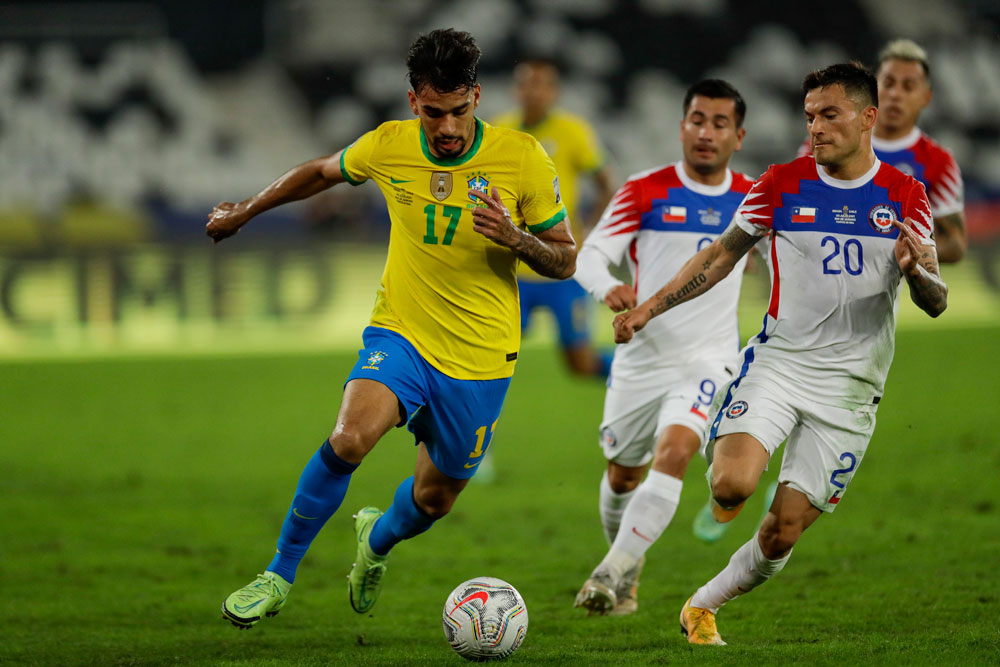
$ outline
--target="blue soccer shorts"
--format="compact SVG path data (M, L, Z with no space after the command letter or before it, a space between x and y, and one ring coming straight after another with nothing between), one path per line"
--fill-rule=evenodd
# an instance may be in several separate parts
M518 280L520 300L521 324L522 331L526 330L530 322L532 310L540 306L547 307L553 314L557 323L560 343L564 348L574 347L588 343L590 339L591 296L573 279L541 282L526 280Z
M407 428L414 434L415 443L424 442L434 465L447 476L458 479L472 478L491 442L511 378L488 380L458 380L445 375L429 364L402 335L382 328L369 326L363 332L363 348L359 352L359 357L346 382L361 378L377 381L389 388L401 403L407 416Z

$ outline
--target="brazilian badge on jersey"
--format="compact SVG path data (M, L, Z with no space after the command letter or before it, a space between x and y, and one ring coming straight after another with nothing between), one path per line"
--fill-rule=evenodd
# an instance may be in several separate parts
M478 191L484 194L489 194L489 189L490 181L488 177L480 172L472 173L467 180L467 184L469 189ZM469 199L477 203L481 202L470 194Z
M884 204L880 204L873 207L869 213L869 220L872 227L878 232L882 234L887 234L891 232L893 228L893 223L898 219L895 211L890 205Z

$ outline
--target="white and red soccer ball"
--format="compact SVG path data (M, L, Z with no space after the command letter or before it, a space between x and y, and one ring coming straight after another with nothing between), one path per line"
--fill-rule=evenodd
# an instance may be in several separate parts
M505 581L492 577L479 577L464 582L454 589L446 601L442 616L444 632L448 642L459 655L472 661L484 661L502 659L513 653L523 641L528 625L528 613L523 599L516 589Z

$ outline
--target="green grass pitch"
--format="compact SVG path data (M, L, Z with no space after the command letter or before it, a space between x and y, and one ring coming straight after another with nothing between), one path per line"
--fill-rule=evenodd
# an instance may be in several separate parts
M493 442L497 476L493 485L470 484L452 514L426 534L398 546L390 560L382 598L371 615L357 616L348 605L345 578L353 557L350 513L365 504L387 505L398 481L410 473L415 455L408 434L399 429L384 439L354 477L343 508L326 526L303 563L289 602L280 615L242 633L218 617L222 599L266 567L301 467L331 429L353 352L279 357L141 359L7 363L0 365L0 575L0 665L464 665L445 643L439 616L448 591L464 579L488 574L511 581L526 599L531 621L525 643L508 663L529 665L800 664L995 664L1000 661L1000 442L994 424L1000 402L1000 328L902 330L872 446L838 510L807 531L785 570L772 581L721 610L718 625L729 647L690 647L678 633L677 614L686 597L720 569L754 530L763 502L755 496L722 542L708 547L693 539L689 524L706 495L703 461L692 463L676 519L650 551L636 616L589 619L572 606L574 594L606 549L597 516L597 487L604 461L596 444L604 387L569 379L548 347L525 349Z

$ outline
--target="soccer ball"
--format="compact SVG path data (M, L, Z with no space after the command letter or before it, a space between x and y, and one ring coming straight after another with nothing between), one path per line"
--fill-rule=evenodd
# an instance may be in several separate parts
M519 647L525 636L528 625L528 613L523 599L516 589L505 581L492 577L480 577L463 582L452 591L445 603L442 616L444 632L447 640L459 655L469 660L481 662L502 659L510 655Z

